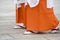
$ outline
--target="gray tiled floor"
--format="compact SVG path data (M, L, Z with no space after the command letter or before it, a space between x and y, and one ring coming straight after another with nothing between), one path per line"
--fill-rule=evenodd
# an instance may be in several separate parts
M60 30L59 33L56 34L31 34L31 35L25 35L23 33L25 31L25 29L13 29L14 26L15 26L15 7L14 7L13 0L0 0L0 40L60 40ZM60 15L59 12L60 12L60 8L58 8L59 7L59 4L58 3L60 3L59 1L60 1L60 0L56 0L55 3L57 3L57 4L56 4L57 6L55 6L55 12L58 15L57 17L60 19L60 16L59 16ZM58 5L57 4L58 4ZM58 14L57 13L58 13Z

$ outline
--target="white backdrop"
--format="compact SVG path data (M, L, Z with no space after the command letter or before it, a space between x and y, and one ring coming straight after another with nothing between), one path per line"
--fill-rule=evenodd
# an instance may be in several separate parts
M55 14L60 21L60 0L54 0L54 8L55 12L54 10Z
M0 16L15 16L15 9L14 0L0 0ZM56 17L57 15L58 19L60 19L60 15L59 17L60 11L60 0L54 0L54 4L55 4L54 8L55 12L54 10Z

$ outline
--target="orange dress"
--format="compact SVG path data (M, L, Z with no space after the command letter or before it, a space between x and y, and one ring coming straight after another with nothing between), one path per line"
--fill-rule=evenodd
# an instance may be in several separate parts
M23 4L22 2L21 7L17 8L16 6L16 23L24 23L24 25L26 21L25 20L25 11L24 2Z
M53 8L47 8L47 3L46 5L47 1L48 0L40 0L38 5L36 7L30 8L30 6L28 4L26 7L26 11L27 9L26 14L26 22L27 30L33 31L31 30L40 31L46 31L51 30L55 28L56 28L59 23L59 22L55 15L54 16L54 12Z

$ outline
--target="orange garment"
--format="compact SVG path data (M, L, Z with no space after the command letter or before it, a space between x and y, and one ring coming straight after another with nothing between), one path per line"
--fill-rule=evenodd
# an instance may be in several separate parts
M16 6L16 23L25 23L25 11L24 2L23 4L22 2L21 7L17 8Z
M27 29L28 30L33 31L31 30L38 31L46 31L51 30L55 28L56 28L59 23L59 22L56 17L55 17L53 8L49 8L45 7L48 5L46 3L48 2L45 0L40 0L40 2L36 7L32 8L31 9L29 5L26 6L27 11L26 16L27 17L26 21L27 25L26 23Z

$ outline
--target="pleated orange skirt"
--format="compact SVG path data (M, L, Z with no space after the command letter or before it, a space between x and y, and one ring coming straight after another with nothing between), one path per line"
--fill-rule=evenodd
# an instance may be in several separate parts
M26 11L27 9L26 14L26 22L27 30L33 31L31 30L40 31L46 31L51 30L55 28L56 28L59 23L59 22L55 15L54 16L54 12L53 8L47 8L46 2L48 1L46 0L40 0L40 2L36 7L32 8L31 9L29 5L26 6Z
M25 18L26 17L25 14L26 16L25 11L24 2L23 4L22 2L21 7L17 8L16 6L16 23L24 23L25 24L26 23Z

